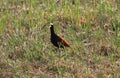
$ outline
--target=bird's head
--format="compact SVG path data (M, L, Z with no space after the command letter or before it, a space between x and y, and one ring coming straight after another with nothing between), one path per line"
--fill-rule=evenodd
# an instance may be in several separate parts
M50 23L50 26L49 26L51 33L54 33L54 30L53 23Z
M50 23L49 29L50 28L54 27L53 26L53 23Z

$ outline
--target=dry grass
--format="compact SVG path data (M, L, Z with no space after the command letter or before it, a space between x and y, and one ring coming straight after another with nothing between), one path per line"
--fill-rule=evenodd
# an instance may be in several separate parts
M0 78L17 78L15 77L24 78L80 78L119 78L120 76L120 20L120 10L119 0L103 0L99 1L93 0L48 0L39 0L41 1L33 0L1 0L0 7L0 64ZM64 36L66 40L70 42L72 48L58 49L51 44L50 39L50 33L48 27L51 22L53 22L55 26L55 32L61 36ZM59 57L59 53L61 54Z

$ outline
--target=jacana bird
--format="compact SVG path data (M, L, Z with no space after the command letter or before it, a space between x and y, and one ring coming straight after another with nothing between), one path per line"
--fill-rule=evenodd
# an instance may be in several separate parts
M52 23L50 25L51 38L51 41L53 45L59 48L70 47L70 45L66 40L59 36L54 32L54 27Z

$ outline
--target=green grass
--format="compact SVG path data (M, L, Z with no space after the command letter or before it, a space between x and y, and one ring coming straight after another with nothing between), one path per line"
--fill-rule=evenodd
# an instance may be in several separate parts
M72 0L60 0L60 2L56 0L1 0L0 5L0 78L34 78L32 77L39 78L95 78L120 78L120 66L119 68L120 62L120 9L119 0L75 0L75 5ZM71 48L59 49L53 46L50 41L50 31L48 27L52 21L55 27L55 31L58 35L62 36L71 44Z

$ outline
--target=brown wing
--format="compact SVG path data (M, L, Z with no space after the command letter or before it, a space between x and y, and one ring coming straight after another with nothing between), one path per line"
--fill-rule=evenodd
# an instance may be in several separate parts
M64 46L69 47L70 47L70 45L66 40L61 37L59 37L59 41L62 42L63 42Z

